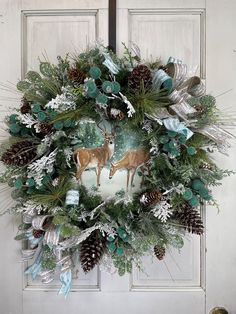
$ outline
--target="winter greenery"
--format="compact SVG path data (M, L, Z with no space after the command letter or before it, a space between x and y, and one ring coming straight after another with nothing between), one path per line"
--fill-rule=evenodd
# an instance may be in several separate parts
M179 249L183 246L183 238L186 232L202 235L203 227L200 215L200 206L206 202L210 204L217 203L211 191L211 186L219 185L224 177L231 175L230 171L220 169L214 162L212 154L216 149L225 154L231 134L224 130L228 119L217 109L214 97L205 94L204 87L199 79L188 77L186 66L173 58L164 66L159 59L149 63L141 59L139 49L135 45L130 51L126 46L124 56L120 58L101 45L72 57L58 58L58 64L54 65L47 61L40 61L40 72L29 71L24 80L18 82L17 87L22 94L21 107L5 118L10 137L0 148L1 158L6 167L1 177L1 183L7 183L12 190L12 196L16 203L10 211L15 214L22 214L24 220L15 239L27 241L31 252L22 250L24 260L34 260L25 273L41 277L42 282L49 283L60 273L61 286L60 293L67 295L70 289L72 275L80 263L85 272L92 270L96 265L108 269L115 267L120 275L132 271L133 263L141 268L141 257L151 251L159 260L163 258L168 247L173 246ZM89 188L75 176L79 163L76 159L83 149L96 163L105 156L88 150L103 147L107 134L114 137L114 153L110 155L103 166L109 169L124 157L127 152L141 147L149 157L143 162L136 163L136 176L143 176L143 184L137 192L133 193L131 186L105 198L101 195L99 186Z

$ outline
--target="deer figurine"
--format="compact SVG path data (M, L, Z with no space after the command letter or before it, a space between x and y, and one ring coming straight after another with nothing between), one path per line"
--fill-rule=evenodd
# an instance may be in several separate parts
M138 149L128 151L123 157L123 158L115 163L111 163L111 166L109 175L109 179L113 179L112 178L117 170L122 169L127 169L127 184L126 188L128 192L128 190L130 177L130 172L132 172L131 179L130 187L132 188L133 184L134 176L136 172L136 171L139 167L142 173L142 181L141 185L143 182L143 174L146 166L149 170L148 163L149 159L150 161L150 155L148 151L143 148L136 148Z
M81 181L81 177L84 170L96 167L97 186L100 186L100 177L102 169L106 165L108 161L112 156L114 152L114 147L115 133L114 128L110 134L104 129L99 126L100 121L97 125L101 132L104 138L104 143L102 146L94 148L81 148L77 149L74 153L74 159L77 167L76 178Z

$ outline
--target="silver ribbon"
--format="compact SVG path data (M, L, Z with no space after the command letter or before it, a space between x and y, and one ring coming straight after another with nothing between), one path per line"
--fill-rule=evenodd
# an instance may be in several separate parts
M181 119L187 122L191 116L192 114L192 116L197 113L197 110L193 107L189 105L186 101L182 101L178 103L170 106L170 108L174 113L175 114Z
M53 218L49 215L37 215L39 216L35 216L32 220L32 227L37 230L46 230L48 226L51 222L51 218Z
M36 248L34 249L22 249L22 259L23 261L27 261L33 258L35 254L37 249Z
M41 278L42 283L47 284L53 281L55 276L55 271L53 270L45 270L38 273L38 274Z
M58 245L60 236L60 228L59 226L51 225L47 230L44 236L44 242L50 246L54 246Z
M234 136L232 134L216 125L215 125L211 124L213 125L208 125L200 129L197 129L196 132L200 133L209 138L216 143L219 147L221 152L224 153L225 153L226 149L230 147L231 146L227 141L230 139L234 138Z

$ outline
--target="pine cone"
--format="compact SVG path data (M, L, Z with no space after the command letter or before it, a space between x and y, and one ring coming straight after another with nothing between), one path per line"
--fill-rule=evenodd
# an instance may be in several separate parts
M32 233L35 239L36 238L40 238L45 232L43 230L39 230L33 229Z
M152 78L150 69L146 66L144 65L137 65L132 71L130 76L128 80L128 84L131 89L135 89L136 90L140 89L141 84L143 84L145 88L149 88L151 86L152 82Z
M13 165L21 167L26 165L32 161L36 156L37 155L36 151L36 147L31 141L25 140L24 141L18 142L12 145L7 151L2 154L1 159L6 165Z
M52 126L50 124L43 122L41 124L40 122L39 129L39 130L41 134L45 135L49 134L52 130Z
M113 120L121 121L122 120L125 118L125 113L122 111L120 109L109 106L107 108L107 114L110 119Z
M68 70L68 76L70 80L74 83L74 85L78 86L84 83L84 80L86 76L84 72L76 68L72 68Z
M86 273L92 270L98 263L101 259L106 247L106 244L104 239L101 235L99 231L95 230L97 231L92 232L90 236L84 241L82 242L80 251L80 255L81 265L83 269L84 272Z
M158 190L154 191L148 192L143 193L140 199L140 201L143 205L148 206L157 204L162 198L162 193Z
M200 114L204 112L204 107L199 103L200 104L196 104L193 106L195 110L196 110L198 114Z
M23 97L22 102L20 109L20 112L23 114L29 113L31 110L31 106L29 102L24 98Z
M191 233L199 235L203 234L204 228L202 220L198 211L190 206L190 205L186 203L181 210L175 212L172 217L180 223L184 228L186 230Z
M154 248L154 253L158 260L163 260L163 259L165 255L165 251L166 253L165 247L160 245L155 245Z

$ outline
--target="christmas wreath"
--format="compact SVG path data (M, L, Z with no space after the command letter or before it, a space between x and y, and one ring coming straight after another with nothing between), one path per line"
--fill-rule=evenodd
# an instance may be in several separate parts
M186 65L180 60L170 57L166 65L159 60L146 62L141 59L139 49L134 45L131 51L125 47L124 55L120 57L100 45L72 57L58 58L58 64L54 65L46 60L40 61L39 72L29 70L24 79L18 82L17 89L23 93L20 107L5 118L10 137L1 144L1 160L5 167L1 177L1 182L8 185L15 203L9 212L23 216L16 239L27 243L22 251L23 259L29 263L26 274L31 274L33 278L40 277L43 283L49 283L59 276L62 284L60 292L67 296L71 286L73 274L77 272L79 263L86 274L97 265L108 270L115 267L120 275L131 271L134 263L141 268L141 257L151 250L158 260L162 260L169 245L181 249L185 232L201 235L204 228L200 213L201 203L216 204L209 187L220 184L222 177L230 175L230 171L220 169L214 162L211 153L216 150L225 153L232 135L223 128L229 120L217 109L215 98L205 94L204 85L198 76L190 77ZM110 188L121 172L126 174L121 181L124 185L114 192ZM83 177L90 177L91 186Z

